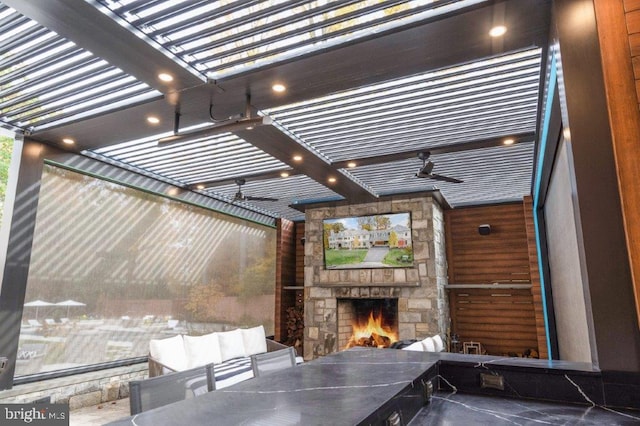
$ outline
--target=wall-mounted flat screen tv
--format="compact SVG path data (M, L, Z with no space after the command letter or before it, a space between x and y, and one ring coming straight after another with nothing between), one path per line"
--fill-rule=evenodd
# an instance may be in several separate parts
M412 267L414 260L412 243L411 216L410 212L326 219L323 222L324 261L326 269L398 268Z

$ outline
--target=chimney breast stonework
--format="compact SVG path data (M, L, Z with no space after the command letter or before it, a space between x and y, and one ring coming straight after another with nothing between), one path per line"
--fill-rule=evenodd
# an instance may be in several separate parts
M338 298L398 298L398 331L400 340L419 339L436 334L446 335L449 324L449 313L445 287L447 283L447 273L443 210L437 202L429 196L363 204L307 209L305 218L304 307L305 315L304 358L308 360L338 351ZM401 212L410 212L412 220L412 240L414 252L413 267L401 268L326 270L324 266L323 239L323 219Z

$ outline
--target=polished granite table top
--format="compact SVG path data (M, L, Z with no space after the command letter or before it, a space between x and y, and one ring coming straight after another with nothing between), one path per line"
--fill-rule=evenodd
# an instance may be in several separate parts
M437 363L437 359L429 360L421 353L390 349L354 349L337 353L265 376L252 379L236 385L145 412L110 425L135 425L142 426L215 424L226 425L287 425L291 424L314 425L356 425L364 421L373 413L409 386Z
M607 408L588 405L580 405L560 404L542 401L513 399L456 393L452 392L437 392L431 399L430 404L421 409L408 426L488 425L499 426L583 425L603 426L630 425L640 425L640 411Z

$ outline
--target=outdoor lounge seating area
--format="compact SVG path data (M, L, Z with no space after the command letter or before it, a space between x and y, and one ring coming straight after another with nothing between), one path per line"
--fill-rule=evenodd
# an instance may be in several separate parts
M279 351L286 350L287 358L290 354L293 361L292 365L302 362L301 358L297 359L292 349L271 339L266 338L263 325L246 329L239 329L223 332L216 332L200 336L179 335L169 338L158 340L151 340L149 344L149 377L154 377L175 372L179 372L209 364L214 365L213 371L215 375L216 388L221 389L254 377L256 368L254 359L258 355L273 354L277 357Z
M437 424L449 404L466 404L457 394L553 401L612 410L612 424L640 420L631 410L640 410L640 174L640 79L640 0L355 0L351 1L285 0L0 0L0 404L60 404L72 411L124 404L137 423L205 423L213 417L223 423Z

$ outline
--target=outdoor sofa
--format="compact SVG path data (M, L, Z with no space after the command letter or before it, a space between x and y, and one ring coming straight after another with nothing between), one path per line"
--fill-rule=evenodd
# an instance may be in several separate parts
M266 338L263 326L222 332L216 332L200 336L177 335L166 339L150 340L149 365L149 377L154 377L171 372L182 371L212 363L214 364L214 371L216 388L220 389L254 377L251 362L251 355L277 351L288 347L271 339Z

